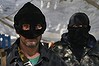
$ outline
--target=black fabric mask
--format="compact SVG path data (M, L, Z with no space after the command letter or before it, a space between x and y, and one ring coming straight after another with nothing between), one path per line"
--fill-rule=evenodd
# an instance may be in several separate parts
M19 25L14 25L17 29L16 28L17 33L22 35L23 36L29 39L32 39L39 36L44 33L45 27L45 25L43 25L42 29L36 30L35 27L37 25L32 26L31 24L30 26L30 30L24 30L22 29L22 25L21 24Z
M46 20L44 15L38 7L37 7L33 4L29 2L27 2L27 3L23 5L23 6L17 13L14 17L14 26L17 33L25 37L25 38L32 39L39 36L43 34L46 28ZM30 28L28 30L24 30L23 28L23 24L24 26L26 24L30 25ZM41 25L42 28L40 29L37 28L38 25Z
M88 38L89 35L88 30L87 28L69 28L68 31L68 36L69 40L71 43L80 44L80 46L82 42L83 44L81 45L84 45L84 42L86 42Z

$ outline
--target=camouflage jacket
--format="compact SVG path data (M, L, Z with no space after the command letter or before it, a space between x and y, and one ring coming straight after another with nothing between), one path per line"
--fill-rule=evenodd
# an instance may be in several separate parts
M65 62L66 62L68 66L99 66L99 46L96 42L96 39L91 35L90 34L90 38L88 42L88 47L84 47L84 51L80 61L77 60L75 55L73 54L71 46L66 37L66 35L64 40L67 42L63 42L65 43L63 45L61 41L59 41L57 42L55 47L53 48L53 52L54 51L63 58Z

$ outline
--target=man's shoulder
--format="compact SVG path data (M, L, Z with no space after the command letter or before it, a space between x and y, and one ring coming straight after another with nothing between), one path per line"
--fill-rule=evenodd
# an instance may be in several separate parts
M53 63L58 65L56 66L66 66L66 63L65 62L58 54L51 50L49 50L49 55L48 53L49 56L49 60Z
M43 46L45 53L46 51L47 56L51 57L55 57L54 60L57 56L57 59L59 57L60 58L52 49L47 47L46 45L45 47L46 43L44 46L44 48ZM51 58L50 57L50 59L51 59Z
M96 38L92 35L90 33L90 38L89 45L92 47L90 53L92 55L94 55L99 57L99 44L97 42Z
M6 48L5 51L7 54L7 55L14 50L15 50L15 44L12 44L11 47Z

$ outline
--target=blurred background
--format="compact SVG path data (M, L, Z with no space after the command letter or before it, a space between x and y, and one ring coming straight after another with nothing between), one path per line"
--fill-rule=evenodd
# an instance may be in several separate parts
M47 28L44 34L43 33L43 37L42 39L49 42L50 41L56 41L60 40L61 34L65 32L67 32L67 26L70 16L76 12L85 12L88 16L90 20L91 30L90 29L90 34L94 35L97 40L99 40L99 0L0 0L0 34L4 34L12 36L11 37L11 42L13 42L18 36L15 31L13 27L13 17L16 13L24 4L24 3L29 2L33 3L34 4L41 9L44 14L46 18L47 26Z

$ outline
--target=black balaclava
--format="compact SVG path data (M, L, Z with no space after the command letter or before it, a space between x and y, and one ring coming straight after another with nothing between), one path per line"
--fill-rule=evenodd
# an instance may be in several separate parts
M89 20L88 16L84 13L79 12L74 14L73 14L70 19L69 21L68 28L68 35L67 36L71 45L72 51L74 55L75 55L77 60L80 62L80 61L82 57L84 52L84 48L87 44L89 36L89 33L88 33L90 29Z
M89 19L87 15L84 13L79 12L74 14L73 14L70 19L69 21L68 28L68 38L70 42L74 45L76 45L79 46L77 45L84 46L85 45L88 39L89 33L88 33L90 29L89 23ZM77 26L78 26L78 27L77 28Z
M17 33L25 37L25 38L32 39L39 36L44 33L44 32L46 28L46 24L45 17L39 8L32 4L33 3L28 2L25 4L24 5L17 13L14 18L14 26L16 30ZM28 30L23 30L22 27L24 24L29 24L30 25L30 29ZM36 28L39 24L42 28L37 30Z

